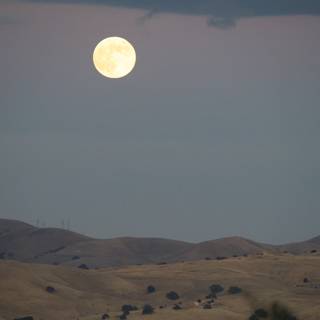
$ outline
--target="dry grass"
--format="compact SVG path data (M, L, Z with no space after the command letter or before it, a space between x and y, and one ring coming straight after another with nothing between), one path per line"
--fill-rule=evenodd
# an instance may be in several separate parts
M37 320L71 320L75 319L88 320L101 319L101 314L108 312L114 320L120 313L121 304L135 304L141 308L145 303L149 303L155 307L155 314L150 316L141 316L141 310L131 314L127 319L178 320L204 319L217 320L246 320L255 307L267 307L272 301L277 300L287 304L294 313L302 320L318 320L320 313L320 288L310 287L320 283L320 256L263 255L244 258L235 258L219 261L201 261L161 265L151 265L104 269L87 271L69 267L29 264L5 261L0 263L0 315L6 320L11 320L15 317L30 314ZM216 302L212 310L204 310L195 306L194 300L203 299L208 292L208 286L213 283L220 283L226 288L236 285L242 288L244 292L239 295L223 294ZM183 310L171 310L172 303L165 298L165 293L171 290L177 291L181 298ZM150 283L158 289L155 294L146 294L146 288ZM58 291L53 294L46 293L45 288L49 285L55 287ZM303 284L303 277L308 277L312 283ZM159 309L159 305L167 305L167 308Z

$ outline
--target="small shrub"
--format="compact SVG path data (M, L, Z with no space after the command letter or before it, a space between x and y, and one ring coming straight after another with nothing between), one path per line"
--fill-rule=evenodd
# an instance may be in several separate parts
M180 298L178 294L176 292L172 291L168 292L166 295L167 299L172 300L178 300Z
M123 311L125 313L129 314L130 311L135 311L139 309L136 306L128 304L126 304L121 307L121 311Z
M271 311L271 318L274 320L297 320L297 318L290 312L286 306L282 305L277 302L276 302L272 304Z
M265 310L261 308L260 308L256 310L255 311L255 315L260 318L267 318L268 316L268 312Z
M249 320L259 320L259 319L256 314L252 314L248 319Z
M48 286L47 285L46 290L48 293L55 293L56 291L56 289L54 287Z
M150 285L147 287L147 293L150 294L155 292L156 290L154 286Z
M173 310L181 310L182 308L179 304L175 304L173 307Z
M224 287L218 284L212 284L209 288L212 294L215 294L220 293L224 291Z
M154 309L151 305L147 304L145 305L144 306L142 312L143 315L152 314L154 313Z
M309 279L308 278L304 278L303 281L304 283L308 283L309 281Z
M108 314L103 314L101 318L103 320L109 319L110 318Z
M78 268L86 270L89 270L89 268L86 264L82 264L78 266Z
M73 255L72 260L79 260L81 258L78 256L74 256Z
M232 287L229 287L228 292L230 294L238 294L242 292L242 289L238 287L234 286L230 286Z

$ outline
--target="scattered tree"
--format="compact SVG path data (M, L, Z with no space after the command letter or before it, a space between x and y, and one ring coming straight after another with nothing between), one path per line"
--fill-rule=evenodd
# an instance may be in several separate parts
M47 292L50 293L55 293L56 291L56 289L55 288L51 286L47 286L46 289Z
M142 312L143 315L152 314L154 313L154 309L151 305L147 304L145 305L144 306Z
M156 290L154 286L150 285L147 287L147 293L150 294L155 292Z
M228 293L231 294L238 294L242 292L242 289L238 287L234 286L230 286L228 290Z
M260 318L267 318L268 316L268 312L265 310L261 308L255 310L255 315Z
M224 291L224 287L218 284L212 284L209 288L212 294L215 294L220 293Z
M172 300L178 300L180 298L178 294L176 292L172 291L168 292L166 295L167 299Z

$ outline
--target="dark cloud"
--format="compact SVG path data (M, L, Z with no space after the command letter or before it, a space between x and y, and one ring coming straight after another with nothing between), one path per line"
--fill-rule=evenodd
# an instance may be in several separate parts
M320 15L320 0L92 0L20 0L23 1L46 2L71 3L87 3L97 5L107 5L112 6L146 10L148 14L142 19L148 19L153 17L154 13L171 13L191 15L200 15L208 17L208 25L222 28L233 27L237 20L243 18L265 16L307 15Z

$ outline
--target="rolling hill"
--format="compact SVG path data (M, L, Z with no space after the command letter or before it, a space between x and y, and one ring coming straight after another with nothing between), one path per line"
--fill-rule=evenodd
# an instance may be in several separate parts
M239 257L222 260L180 262L166 265L154 265L132 266L94 270L84 270L63 266L24 263L13 261L0 261L0 317L6 320L12 320L18 317L30 315L36 320L44 319L49 320L100 320L106 312L110 320L119 319L122 304L136 305L138 310L130 313L127 320L158 320L162 319L173 320L246 320L257 307L269 310L270 304L276 300L288 306L298 320L318 320L320 312L320 275L319 271L320 256L271 255L267 254L262 256ZM211 284L220 284L224 289L214 301L211 308L204 308L204 304L195 302L199 299L205 303ZM156 308L153 315L141 316L141 309L146 302ZM166 293L172 290L176 291L180 298L175 301L168 300ZM237 294L230 294L227 289L231 286L238 286L242 291ZM155 288L155 292L149 295L146 289L151 283ZM181 310L174 310L173 305L180 303ZM48 293L47 286L54 288ZM303 282L307 276L308 282Z
M109 239L95 239L62 229L50 228L37 228L23 222L5 219L0 219L0 258L25 262L32 262L50 264L60 264L74 266L85 264L91 268L139 264L149 264L169 262L188 261L229 257L267 253L276 253L287 252L293 254L303 254L312 250L320 251L320 237L302 242L276 246L256 242L240 237L231 237L196 243L192 243L168 239L152 238L133 238L128 237Z

